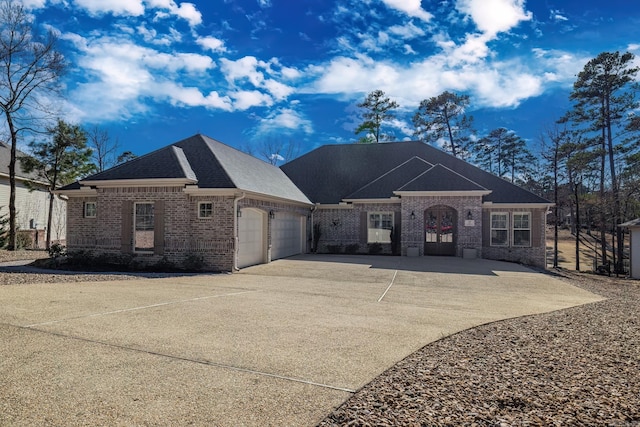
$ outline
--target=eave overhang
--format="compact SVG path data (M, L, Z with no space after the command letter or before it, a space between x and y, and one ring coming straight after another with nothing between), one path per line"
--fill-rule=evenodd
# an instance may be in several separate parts
M532 209L547 209L555 205L552 203L503 203L483 202L482 207L488 209L523 209L527 208Z
M251 198L257 200L291 204L299 206L308 207L312 207L314 203L296 200L295 200L244 190L240 188L200 188L194 185L187 185L183 191L187 194L193 196L225 196L234 197L241 193L245 194L245 198Z
M401 203L401 199L398 197L392 197L390 198L383 198L361 199L344 199L343 198L344 202L358 204L377 204L384 203L384 204L395 203L393 204Z
M492 190L469 190L467 191L394 191L394 194L401 196L437 197L444 197L448 196L457 197L480 197L491 194Z
M53 191L54 194L62 196L73 197L96 197L98 193L96 189L89 187L83 187L79 189L67 190L57 190Z
M111 180L84 180L78 181L81 185L104 188L131 187L165 187L169 186L174 187L179 186L183 186L197 183L197 180L186 178L161 178L157 179L133 179Z

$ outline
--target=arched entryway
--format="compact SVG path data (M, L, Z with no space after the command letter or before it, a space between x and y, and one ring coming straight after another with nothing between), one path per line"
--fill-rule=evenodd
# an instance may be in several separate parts
M438 205L429 208L425 210L425 222L424 226L425 234L425 242L424 251L425 255L439 255L452 256L456 255L457 219L457 214L456 210L448 206Z

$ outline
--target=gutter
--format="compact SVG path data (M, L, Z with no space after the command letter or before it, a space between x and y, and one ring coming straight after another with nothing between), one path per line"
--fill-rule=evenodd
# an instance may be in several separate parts
M239 243L238 213L238 202L246 197L246 193L244 191L241 195L237 195L234 197L233 206L234 230L234 252L233 267L233 271L239 271L238 265Z

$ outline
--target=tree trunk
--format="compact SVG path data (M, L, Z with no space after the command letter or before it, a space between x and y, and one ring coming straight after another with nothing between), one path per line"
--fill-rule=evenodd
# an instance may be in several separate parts
M9 230L7 250L12 251L16 250L17 242L16 211L16 157L17 133L12 118L11 113L5 110L5 115L11 139L11 143L9 167L10 197L9 195Z
M579 192L577 184L573 184L575 201L575 208L576 238L575 253L576 259L576 263L575 270L580 272L580 215L579 210L580 206L579 201Z
M51 247L51 235L52 223L54 204L54 196L53 192L50 191L49 205L49 209L47 221L46 239L46 243L45 243L47 252Z

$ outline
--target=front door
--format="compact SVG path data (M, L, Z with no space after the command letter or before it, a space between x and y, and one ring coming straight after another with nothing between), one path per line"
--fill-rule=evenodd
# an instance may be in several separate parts
M457 218L456 211L450 207L442 206L436 206L425 210L425 255L446 255L453 256L456 252L455 243L457 232Z

